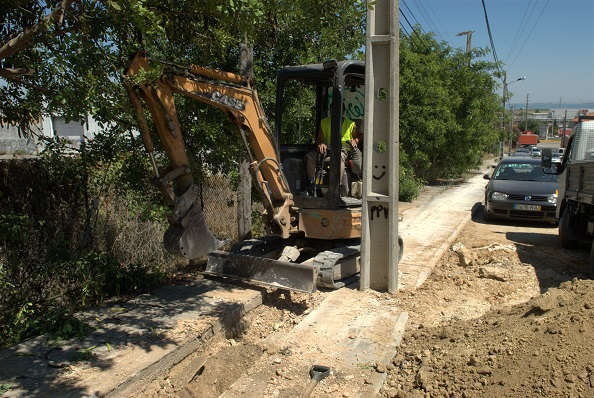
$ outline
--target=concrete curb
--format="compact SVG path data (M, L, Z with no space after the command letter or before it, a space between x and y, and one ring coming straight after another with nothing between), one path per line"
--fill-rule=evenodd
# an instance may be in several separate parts
M452 234L439 248L436 253L434 259L431 260L430 263L423 267L419 267L418 277L415 285L415 289L419 287L430 277L436 266L458 237L464 228L472 218L472 214L469 214L461 221Z
M147 384L165 375L175 366L179 364L185 359L205 346L218 334L226 330L225 325L239 324L244 315L263 304L264 291L263 294L243 303L242 306L234 309L216 322L202 334L191 339L185 342L172 351L161 358L156 362L140 371L105 395L107 397L128 397L133 396L135 391L138 391L138 384Z

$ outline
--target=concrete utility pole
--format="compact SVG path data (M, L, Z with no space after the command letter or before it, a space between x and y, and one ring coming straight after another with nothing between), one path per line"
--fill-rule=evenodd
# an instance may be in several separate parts
M252 207L251 196L252 182L251 175L249 171L249 161L245 155L240 155L239 164L239 168L237 196L238 239L241 240L252 238L252 230L251 211ZM249 44L247 40L247 35L244 35L244 42L240 44L240 61L239 68L240 74L252 78L254 77L253 68L253 49Z
M500 153L500 160L502 160L504 155L504 143L505 123L506 91L507 85L506 78L506 74L504 71L503 78L503 87L502 100L503 104L502 105L501 126L501 130Z
M503 89L502 98L503 104L501 122L501 128L502 134L505 134L505 112L506 104L507 90L507 86L518 81L525 80L526 78L525 76L517 79L508 83L507 84L506 78L507 76L505 71L503 77ZM502 141L500 143L500 159L502 159L504 154L504 137L502 137ZM512 125L513 123L513 111L512 113ZM511 151L511 148L508 149ZM511 136L510 141L511 143Z
M565 110L564 119L563 119L562 142L562 147L565 148L566 132L567 111L568 110Z
M526 97L525 118L525 133L528 129L528 117L527 119L528 112L528 108L529 94L527 94Z
M508 153L509 156L511 156L511 151L513 144L513 132L514 112L514 105L511 105L510 107L511 115L511 119L509 133Z
M368 0L367 15L365 91L365 119L364 132L366 143L364 147L364 161L363 198L360 290L372 289L378 291L394 293L398 290L398 266L400 251L398 232L399 154L399 0Z

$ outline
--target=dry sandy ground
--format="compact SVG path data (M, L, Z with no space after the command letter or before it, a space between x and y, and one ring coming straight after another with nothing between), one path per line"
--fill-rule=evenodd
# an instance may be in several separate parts
M416 292L400 291L394 296L376 293L378 299L407 311L409 319L403 341L392 362L387 367L361 363L360 374L346 376L333 374L317 386L311 397L357 397L358 385L370 382L368 376L375 372L385 373L386 381L380 393L385 397L594 397L594 360L592 353L594 334L594 282L587 277L588 247L570 251L560 248L556 226L530 223L484 223L481 217L475 217L461 233L457 241L444 257L430 278ZM273 388L282 381L303 379L303 370L284 365L292 354L290 346L272 352L262 341L270 335L287 332L324 299L324 291L311 295L293 294L290 300L278 294L269 295L265 304L248 314L239 334L222 337L204 350L189 358L198 370L187 376L187 363L137 392L143 396L217 397L225 392L234 381L258 364L275 369L269 382L270 387L262 396L279 397L300 396L296 390L289 392ZM416 204L426 201L441 188L431 188Z
M591 351L594 346L594 282L586 276L589 248L572 251L561 249L555 226L502 222L486 224L476 217L465 229L454 246L428 281L414 293L401 292L399 304L410 313L410 321L401 348L395 357L382 392L388 397L594 397L594 358Z

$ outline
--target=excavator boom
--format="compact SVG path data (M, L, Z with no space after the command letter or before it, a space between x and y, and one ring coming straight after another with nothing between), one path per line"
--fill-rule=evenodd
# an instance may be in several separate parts
M128 78L127 91L134 108L143 143L152 160L157 183L169 204L173 206L173 213L169 219L170 225L164 237L164 246L171 252L189 259L202 257L221 247L224 243L213 236L206 225L203 212L198 201L199 188L194 182L191 172L174 100L174 94L180 94L221 109L239 129L250 157L250 171L266 209L265 223L269 232L287 238L290 233L290 209L293 204L292 195L280 168L274 140L267 125L256 91L250 87L248 78L239 75L193 65L185 66L161 62L173 68L155 81L132 82L141 74L149 71L149 60L144 52L138 52L129 60L125 73ZM143 102L150 112L159 137L170 163L171 171L162 176L154 161L153 153L154 149L143 109Z

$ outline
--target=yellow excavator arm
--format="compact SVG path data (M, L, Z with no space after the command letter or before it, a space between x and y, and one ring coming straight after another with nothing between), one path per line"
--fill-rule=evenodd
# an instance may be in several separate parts
M256 188L261 197L265 208L264 221L268 233L288 238L293 228L290 213L293 203L293 197L281 168L276 142L269 128L255 89L251 87L247 77L223 71L192 65L184 66L156 60L169 67L156 81L138 81L145 71L149 72L149 59L142 50L131 57L124 73L128 77L126 87L133 106L144 145L152 160L157 182L168 203L173 205L173 214L169 219L170 225L165 235L164 244L169 251L189 259L201 257L219 248L224 243L213 236L208 229L198 198L199 189L193 180L173 96L179 94L221 109L238 128L250 158L250 171ZM145 117L143 103L150 112L158 134L170 163L171 169L166 175L161 176L153 157L154 149Z

